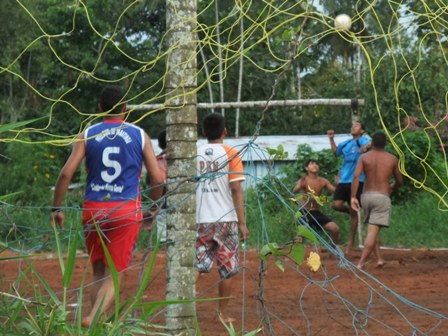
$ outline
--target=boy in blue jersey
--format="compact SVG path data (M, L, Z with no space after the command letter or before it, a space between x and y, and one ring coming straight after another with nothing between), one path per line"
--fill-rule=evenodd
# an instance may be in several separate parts
M349 213L351 218L350 237L345 252L348 253L353 249L358 223L358 218L357 214L350 206L351 185L356 167L361 154L367 151L370 147L370 141L367 137L363 136L365 131L364 125L358 121L352 122L351 132L352 138L336 145L334 138L334 130L328 130L327 134L329 138L332 151L336 157L343 156L343 162L340 171L338 184L334 194L332 206L334 210ZM356 196L359 200L365 178L364 174L361 174L359 181L359 185ZM344 205L345 201L348 205Z
M115 294L113 281L109 274L109 267L101 241L102 239L114 263L115 268L122 274L129 265L142 218L141 208L140 183L142 164L146 166L151 182L151 197L157 201L162 193L162 185L163 181L149 137L141 128L125 122L126 106L122 89L117 86L108 86L101 93L99 109L104 115L103 121L88 127L83 134L79 135L74 145L70 156L62 169L56 182L51 217L52 223L62 228L64 224L64 214L62 210L63 199L73 176L80 164L85 159L87 174L86 187L83 208L83 224L87 247L93 270L93 283L91 295L92 309L82 322L83 327L90 326L98 310L102 313L112 305Z

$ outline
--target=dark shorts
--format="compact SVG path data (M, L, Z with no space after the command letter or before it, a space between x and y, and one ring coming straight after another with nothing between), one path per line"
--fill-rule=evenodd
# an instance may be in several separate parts
M313 227L317 229L324 228L325 225L332 221L332 220L318 210L310 210L306 213L305 217L308 223Z
M346 202L350 204L351 198L351 183L339 183L336 188L333 198L334 201L339 200L345 201ZM356 196L358 200L359 202L360 200L360 196L362 192L364 182L360 182L358 188Z

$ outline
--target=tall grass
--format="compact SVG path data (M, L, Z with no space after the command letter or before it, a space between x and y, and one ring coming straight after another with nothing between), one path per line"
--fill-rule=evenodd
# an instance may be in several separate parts
M78 245L77 235L73 235L74 238L70 240L65 258L59 234L56 230L55 235L59 264L63 277L60 292L56 292L46 281L42 275L34 268L33 261L27 263L25 271L21 273L8 293L0 292L0 335L23 335L27 334L42 335L79 335L83 334L96 335L133 335L142 334L149 335L153 334L162 335L169 335L163 332L164 326L155 326L144 319L133 319L133 312L138 309L142 316L148 317L155 313L158 309L174 302L165 301L159 302L144 302L142 298L144 291L147 287L157 253L157 245L143 276L143 279L135 295L123 303L119 304L119 291L116 291L116 304L115 309L111 317L106 319L107 323L99 323L95 321L89 329L82 329L81 324L83 289L84 281L80 284L77 305L80 309L77 313L78 318L74 321L70 322L68 318L71 308L68 304L67 295L72 279L76 261L75 256ZM119 278L116 270L112 265L110 275L115 279ZM192 301L181 300L174 303L183 303ZM108 255L110 265L114 264ZM15 289L20 287L20 291Z
M390 223L390 227L381 230L381 246L400 248L448 248L448 228L446 219L448 214L446 211L439 210L437 206L438 202L436 197L425 192L416 192L416 195L409 202L402 204L397 204L392 198L392 213ZM340 242L343 243L348 240L350 223L350 219L347 214L335 212L328 203L325 207L324 212L338 224L340 228Z
M207 301L216 299L207 299L148 301L143 300L157 256L159 246L157 241L141 278L141 282L133 295L124 302L119 302L119 290L115 290L115 308L111 316L96 316L90 328L81 328L81 322L86 271L77 289L76 314L74 318L70 313L73 309L73 303L69 304L68 293L73 286L72 281L76 263L76 252L82 245L82 240L76 232L63 244L61 240L61 233L55 229L54 236L56 253L62 275L62 282L57 291L48 284L43 275L38 272L34 265L35 260L28 255L20 255L8 257L0 257L0 261L20 258L26 266L6 292L0 290L0 335L147 335L171 335L163 325L154 325L149 318L168 305ZM110 272L116 286L118 286L118 273L108 253L106 252L110 267ZM227 325L223 322L230 335L238 335L231 324ZM197 330L190 331L191 335L202 335L196 322ZM257 331L253 331L244 335L255 335ZM52 269L52 273L57 271Z
M438 200L436 197L425 192L420 192L414 200L408 203L393 206L391 225L389 229L382 230L381 235L383 245L400 247L419 248L448 248L448 231L447 218L448 212L437 209Z

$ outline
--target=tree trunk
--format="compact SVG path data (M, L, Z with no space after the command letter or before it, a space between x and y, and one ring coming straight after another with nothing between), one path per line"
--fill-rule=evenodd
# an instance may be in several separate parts
M195 251L194 246L196 234L196 219L195 184L189 182L181 184L175 183L196 176L197 131L196 84L196 41L194 32L196 28L196 0L167 0L166 5L167 35L166 43L169 48L173 48L167 59L166 96L167 113L166 122L167 126L168 188L168 202L172 209L168 215L167 236L168 240L167 255L167 279L166 300L190 299L194 298L195 280L196 273L195 266ZM182 304L168 305L166 313L166 322L169 333L173 335L185 335L190 331L195 329L195 303Z

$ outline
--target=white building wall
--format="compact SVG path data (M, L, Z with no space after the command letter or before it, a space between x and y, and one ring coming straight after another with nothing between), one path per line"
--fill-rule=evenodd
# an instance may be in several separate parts
M252 137L225 138L224 143L238 150L242 150L242 156L245 172L248 176L246 185L256 183L256 180L261 179L266 176L269 170L267 164L269 156L265 148L276 148L280 144L284 147L284 151L288 153L287 158L275 162L273 169L279 172L281 166L295 161L298 146L302 144L307 144L311 147L313 151L320 151L324 149L331 149L329 140L327 134L323 135L307 135L285 136L258 136L254 142ZM351 134L335 134L335 140L336 144L351 138ZM160 149L158 148L157 139L154 139L152 144L156 154L160 153ZM198 140L198 145L206 144L206 139L202 138ZM246 148L243 147L250 143Z

